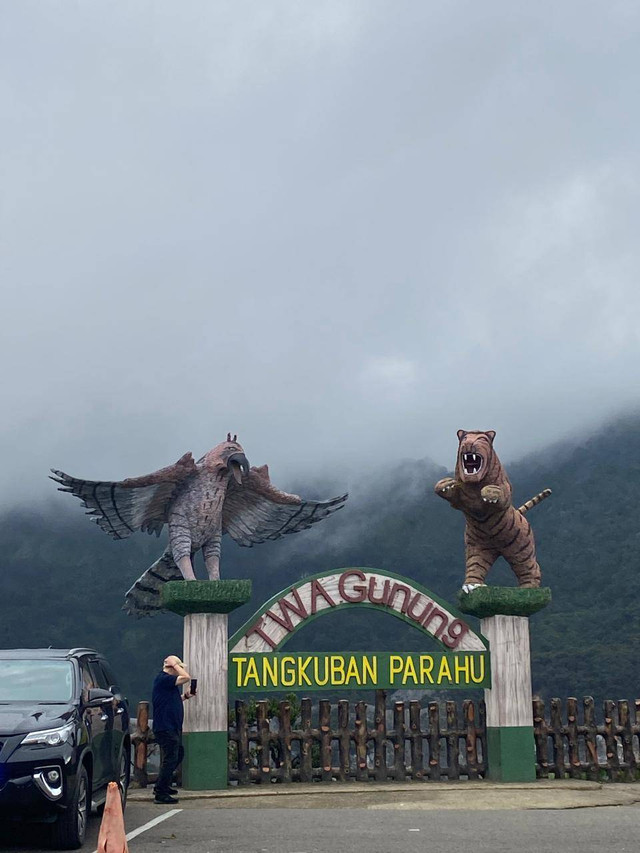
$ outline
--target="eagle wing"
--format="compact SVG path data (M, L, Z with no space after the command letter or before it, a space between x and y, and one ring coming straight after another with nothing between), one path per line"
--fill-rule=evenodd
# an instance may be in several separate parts
M343 495L324 502L306 501L298 496L278 490L270 482L268 469L265 465L258 468L252 467L241 485L230 479L223 507L223 533L228 533L239 545L248 547L306 529L343 507L348 495Z
M68 492L79 498L92 518L100 528L115 539L123 539L138 530L159 535L167 519L168 507L179 486L198 470L191 453L187 453L174 464L148 475L116 482L89 481L72 477L61 471L53 469L51 479L60 484L59 491Z

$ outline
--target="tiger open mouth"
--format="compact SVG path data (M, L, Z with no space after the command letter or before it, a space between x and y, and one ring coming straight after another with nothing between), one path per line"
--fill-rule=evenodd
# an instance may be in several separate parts
M483 463L483 459L481 455L476 453L462 453L462 461L464 472L469 475L477 474L480 470Z

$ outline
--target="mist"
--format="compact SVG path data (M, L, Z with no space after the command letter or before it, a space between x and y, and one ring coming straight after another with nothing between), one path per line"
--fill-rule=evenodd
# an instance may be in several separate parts
M90 479L115 480L156 470L190 450L197 456L236 431L252 464L269 463L275 484L315 482L322 476L341 490L368 472L427 456L451 470L458 428L497 429L496 448L504 460L520 457L638 406L640 216L638 91L640 8L635 4L473 2L184 2L39 2L1 3L0 50L0 252L2 397L0 500L3 506L50 497L50 466Z

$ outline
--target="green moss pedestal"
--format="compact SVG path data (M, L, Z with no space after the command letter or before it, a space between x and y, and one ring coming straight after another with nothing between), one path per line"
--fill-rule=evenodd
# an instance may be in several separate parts
M529 782L535 780L535 751L533 724L529 630L529 616L548 605L551 600L551 591L547 588L536 589L482 586L467 593L461 591L457 597L462 612L481 618L481 632L489 641L491 665L491 689L485 690L487 729L488 777L495 781L510 782Z
M228 613L248 601L251 593L251 582L247 580L220 580L216 581L172 581L165 584L162 590L162 599L164 607L184 617L184 641L183 656L190 673L198 681L197 694L185 703L185 719L183 735L185 754L182 773L183 787L187 790L214 790L227 788L228 772L227 742L228 738Z

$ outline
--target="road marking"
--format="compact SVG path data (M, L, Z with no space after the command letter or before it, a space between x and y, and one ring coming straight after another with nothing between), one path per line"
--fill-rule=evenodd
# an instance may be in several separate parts
M129 841L150 829L174 815L180 813L183 809L172 809L156 817L142 826L132 831L126 835L126 840ZM98 853L97 849L92 853Z

